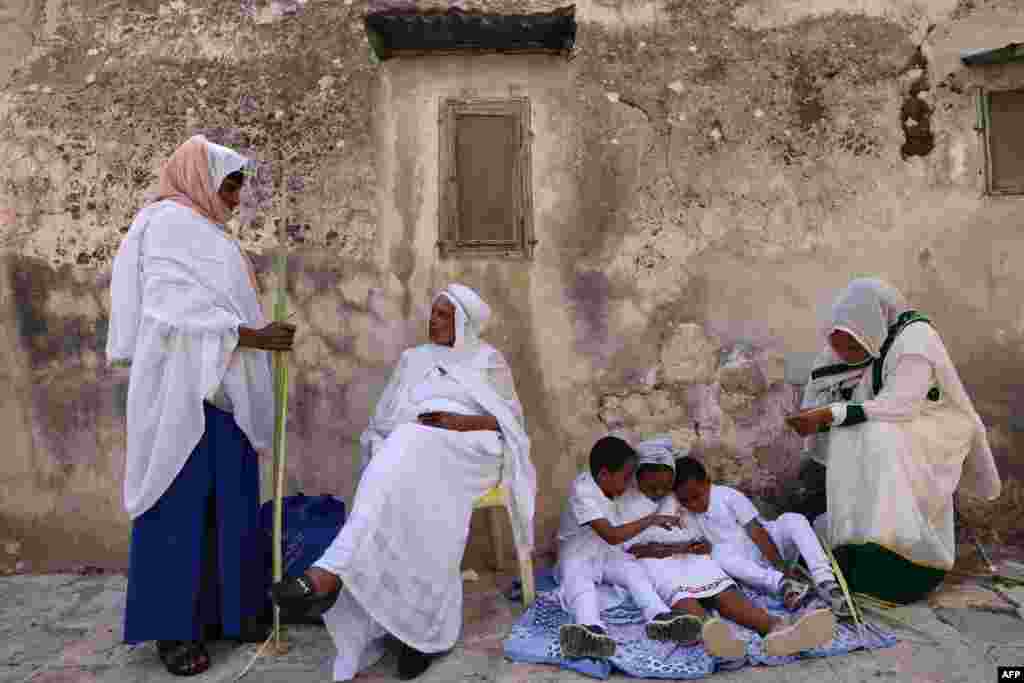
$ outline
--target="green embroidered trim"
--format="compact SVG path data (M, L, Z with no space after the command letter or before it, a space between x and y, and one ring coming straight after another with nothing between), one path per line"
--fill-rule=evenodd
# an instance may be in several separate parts
M853 426L867 421L867 416L861 404L849 403L847 407L846 419L842 422L840 426Z
M882 375L884 362L888 352L898 336L908 325L919 322L931 323L930 319L913 310L909 310L902 314L890 328L887 337L880 350L879 357L874 360L873 371L873 388L874 396L878 395L883 385L883 379Z
M840 374L865 367L871 363L870 358L862 363L854 364L839 363L821 367L812 371L811 380L816 380L822 377Z

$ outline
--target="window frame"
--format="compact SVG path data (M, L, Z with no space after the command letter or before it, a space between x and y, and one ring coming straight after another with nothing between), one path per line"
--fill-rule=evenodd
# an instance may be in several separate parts
M532 189L532 135L529 98L515 97L496 99L446 97L439 100L438 225L438 246L442 258L500 258L518 260L532 260L537 242L534 235ZM515 219L518 223L518 234L516 240L497 242L472 241L460 239L459 182L456 153L457 117L468 116L503 116L512 118L517 122L518 146L516 160L518 180L515 198Z
M1024 185L1017 189L1002 189L995 187L995 182L992 154L992 125L991 112L992 96L1004 93L1018 93L1024 97L1024 86L994 89L979 88L979 112L980 124L983 134L983 141L985 188L985 195L993 197L1024 198Z

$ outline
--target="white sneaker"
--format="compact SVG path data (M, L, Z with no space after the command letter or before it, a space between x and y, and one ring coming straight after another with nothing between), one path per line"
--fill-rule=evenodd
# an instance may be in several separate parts
M736 636L732 628L724 621L716 617L711 617L704 621L701 633L705 648L711 655L724 659L738 659L746 655L747 643Z
M852 619L853 615L842 588L834 581L828 580L818 585L817 590L820 597L830 604L832 610L838 619Z
M777 657L789 656L824 645L833 639L836 619L831 609L821 608L783 619L777 627L764 637L765 652L770 656Z

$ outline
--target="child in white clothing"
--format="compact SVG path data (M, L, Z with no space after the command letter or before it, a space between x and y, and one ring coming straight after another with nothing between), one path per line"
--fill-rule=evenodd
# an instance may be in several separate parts
M562 516L559 532L559 558L556 572L560 582L560 595L563 606L572 616L575 623L561 626L560 643L564 657L606 658L615 655L615 642L605 631L600 615L597 584L605 582L625 587L648 619L647 636L661 640L671 640L683 615L673 613L656 594L645 570L638 560L622 550L622 544L652 526L670 528L678 525L678 517L650 514L628 524L621 524L615 514L613 500L625 492L633 476L636 453L624 440L609 436L599 440L590 452L590 471L580 474L573 483L568 501Z
M851 616L843 594L835 579L830 564L814 531L804 516L787 512L774 521L760 521L757 510L746 496L733 488L712 484L703 465L692 457L685 457L676 462L675 494L680 503L690 512L711 545L712 556L729 576L758 589L781 595L787 609L794 610L801 606L812 590L809 584L787 572L786 563L802 557L821 597L829 603L836 616L843 618Z
M780 619L751 603L707 551L696 524L690 523L687 528L649 529L628 542L627 550L638 557L647 570L657 593L675 611L685 616L673 626L678 630L677 638L695 642L700 639L711 654L724 659L735 659L745 655L747 646L722 619L708 614L707 609L715 608L719 614L763 635L766 653L772 656L786 656L821 645L831 640L835 621L829 610L808 611L794 619ZM672 494L675 474L675 454L670 437L663 435L638 444L639 460L635 485L616 501L620 519L628 522L653 512L677 516L683 512Z

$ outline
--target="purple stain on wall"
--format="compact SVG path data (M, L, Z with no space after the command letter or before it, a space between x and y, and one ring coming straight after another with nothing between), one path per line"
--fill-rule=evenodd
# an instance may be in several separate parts
M611 284L606 274L599 271L585 271L577 274L567 293L576 320L575 329L575 345L581 353L608 358L613 351L609 351L609 302L611 294Z
M241 0L240 5L241 13L245 16L250 17L254 17L256 13L256 0Z
M358 440L392 371L392 366L358 367L347 381L341 381L332 370L326 368L316 382L298 381L294 387L289 427L290 456L291 472L301 487L308 491L337 493L348 489L358 473Z
M241 196L241 203L239 213L240 219L243 225L249 225L253 223L259 212L270 208L272 204L274 181L274 168L270 162L255 162L254 167L254 172L245 184Z
M258 105L256 100L252 95L245 94L240 98L239 105L239 111L244 115L249 115L255 113L258 109Z

